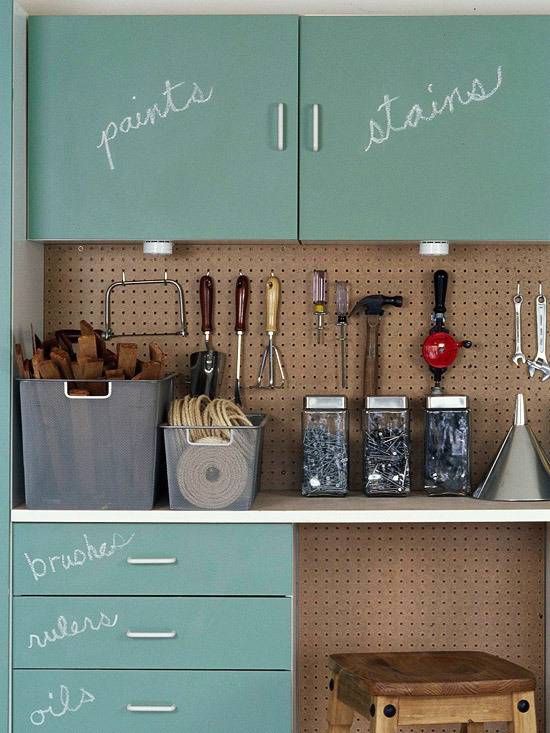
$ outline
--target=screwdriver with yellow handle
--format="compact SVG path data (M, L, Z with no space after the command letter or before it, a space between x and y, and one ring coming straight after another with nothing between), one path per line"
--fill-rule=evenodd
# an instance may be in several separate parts
M327 274L326 270L319 270L315 269L313 273L313 293L314 313L316 322L315 333L315 341L317 345L321 344L324 325L324 319L327 313Z

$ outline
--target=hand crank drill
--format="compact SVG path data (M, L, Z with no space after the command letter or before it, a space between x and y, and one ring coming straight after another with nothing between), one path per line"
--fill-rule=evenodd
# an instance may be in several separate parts
M363 312L367 318L366 348L364 370L364 396L372 396L376 394L377 389L378 349L378 331L381 318L384 313L383 306L390 306L401 307L403 303L403 296L386 296L379 294L364 297L356 303L350 315Z

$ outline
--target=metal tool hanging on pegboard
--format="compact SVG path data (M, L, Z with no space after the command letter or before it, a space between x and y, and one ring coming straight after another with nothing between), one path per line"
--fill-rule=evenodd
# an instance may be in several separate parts
M104 299L104 324L103 337L106 341L115 337L157 336L186 336L185 304L183 290L179 283L175 280L168 278L167 271L165 270L163 279L152 279L130 280L126 279L125 271L122 270L122 280L114 282L106 289ZM179 317L179 330L174 332L160 333L127 333L115 334L111 322L111 295L114 289L121 287L148 286L146 285L153 285L169 287L174 287L176 291L178 299Z

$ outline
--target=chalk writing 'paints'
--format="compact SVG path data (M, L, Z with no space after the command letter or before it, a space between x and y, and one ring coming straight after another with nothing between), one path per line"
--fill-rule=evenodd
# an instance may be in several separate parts
M44 724L48 716L59 718L69 713L75 713L79 711L84 704L95 702L95 697L83 688L79 688L80 698L76 705L71 705L70 692L67 686L60 684L59 692L59 700L54 703L53 700L54 697L52 692L48 692L48 698L53 701L48 707L35 709L30 715L31 723L35 726L40 726Z
M164 119L171 113L176 113L188 110L192 105L208 103L212 97L213 87L206 96L197 83L192 82L192 91L187 96L182 106L178 106L174 98L174 91L184 86L187 82L181 82L173 84L167 79L162 94L165 98L165 104L163 112L156 103L147 109L143 116L140 112L125 117L118 123L112 119L101 133L100 142L96 147L100 150L103 148L110 171L115 169L111 145L119 133L126 135L132 130L137 130L146 126L153 126L157 119Z
M392 105L399 97L391 97L387 94L383 96L384 101L378 106L377 111L385 113L385 120L381 125L376 119L370 119L369 125L370 137L368 145L364 148L365 152L369 151L374 144L380 145L388 141L393 133L415 128L422 122L430 122L445 114L452 114L462 106L466 106L474 102L484 102L493 96L500 88L502 84L502 66L498 66L496 71L497 83L490 91L486 91L481 81L475 77L472 81L469 89L462 93L457 86L438 104L436 100L431 100L430 111L428 115L419 103L413 104L401 125L395 125L392 116L393 112ZM427 89L429 93L433 94L433 84L428 84Z
M114 628L118 621L118 613L112 619L101 611L98 620L93 620L87 616L81 621L74 619L69 623L66 617L62 615L58 617L55 626L37 634L33 633L29 634L28 650L36 646L42 648L46 648L47 644L74 637L90 631L96 632L104 628Z

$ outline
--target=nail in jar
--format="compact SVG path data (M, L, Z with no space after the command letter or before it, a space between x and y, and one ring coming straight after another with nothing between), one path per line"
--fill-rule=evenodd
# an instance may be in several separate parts
M363 478L364 494L372 496L406 495L410 493L410 415L408 397L366 397L363 415Z
M302 492L303 496L337 496L346 495L348 491L348 464L349 460L348 437L348 421L347 398L343 396L319 396L305 396L302 417L303 451L303 469Z
M430 495L468 495L470 491L470 414L468 397L463 395L431 395L426 398L425 433L424 468L424 489Z

